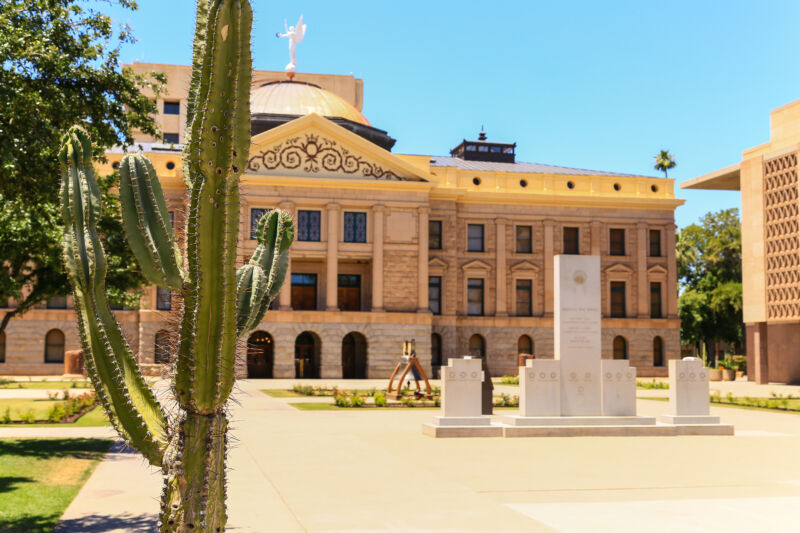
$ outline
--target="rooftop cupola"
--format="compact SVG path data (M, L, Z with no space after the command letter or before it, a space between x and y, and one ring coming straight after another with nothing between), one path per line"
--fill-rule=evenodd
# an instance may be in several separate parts
M477 141L472 141L464 140L450 152L451 156L470 161L481 161L511 163L515 163L515 151L516 143L501 143L488 141L486 133L482 127Z

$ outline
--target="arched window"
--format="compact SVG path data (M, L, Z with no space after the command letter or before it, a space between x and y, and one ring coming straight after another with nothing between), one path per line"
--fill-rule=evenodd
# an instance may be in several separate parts
M46 334L45 345L45 363L64 363L65 343L65 337L63 332L57 329L53 329Z
M613 359L628 359L628 351L627 342L625 338L621 336L616 336L613 341Z
M154 349L154 362L157 364L166 364L170 362L170 339L169 332L165 330L160 330L155 334Z
M5 332L1 332L3 333L0 333L0 363L4 363L5 362L6 340Z
M518 340L518 354L526 354L533 355L534 345L533 341L531 337L527 335L521 335Z
M486 351L486 347L484 338L478 334L474 334L469 340L469 355L476 357L485 357Z
M247 378L273 378L274 353L274 343L271 335L267 332L259 330L252 333L247 340Z
M442 366L442 340L440 335L436 333L431 333L431 366Z
M664 366L664 349L663 340L660 336L656 336L653 340L653 366L659 367Z

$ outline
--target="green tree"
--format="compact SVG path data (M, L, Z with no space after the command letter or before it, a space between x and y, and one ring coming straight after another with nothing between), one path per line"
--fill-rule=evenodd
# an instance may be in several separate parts
M128 27L115 28L110 17L78 0L5 0L0 3L0 158L0 306L11 298L18 304L0 320L0 333L4 330L10 319L23 314L40 302L70 292L61 257L62 222L58 205L59 171L57 156L60 137L72 124L81 123L91 133L98 156L111 146L132 144L135 129L150 134L158 134L152 115L156 110L153 102L141 94L141 88L147 86L158 92L165 81L163 75L139 76L118 64L121 46L134 42ZM115 303L132 305L132 297L125 297L126 291L140 286L143 280L126 245L118 216L119 202L110 192L114 179L102 179L105 210L100 226L110 263L109 291ZM135 11L136 3L131 0L108 0Z
M677 261L680 290L678 306L682 323L681 332L682 339L697 346L705 346L709 364L717 364L716 342L732 343L737 350L741 350L743 342L742 299L741 228L737 209L728 209L705 215L699 224L693 224L682 229L677 236Z
M665 173L665 177L668 177L668 170L674 168L676 165L674 158L669 152L668 150L662 150L654 157L655 163L654 168Z

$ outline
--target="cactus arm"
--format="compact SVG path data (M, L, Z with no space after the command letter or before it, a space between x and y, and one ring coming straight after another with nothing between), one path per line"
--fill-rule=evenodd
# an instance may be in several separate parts
M186 125L192 125L197 105L198 94L201 89L201 80L208 80L208 76L203 76L204 62L206 42L206 34L208 22L209 0L197 0L195 31L193 42L193 54L192 71L186 109ZM184 171L184 179L188 188L192 187L190 172ZM187 150L183 157L183 168L187 169L190 163ZM187 128L185 141L186 145L191 143L191 130Z
M274 210L264 215L259 222L256 232L257 246L248 264L241 267L237 272L237 326L239 338L243 338L248 332L257 327L263 318L270 304L277 295L285 279L289 261L289 248L293 240L293 226L291 218L288 214L279 210Z
M100 212L100 192L94 176L91 162L92 150L88 135L80 128L72 127L63 138L59 157L62 168L62 213L66 227L64 246L65 261L75 297L75 303L82 343L86 354L87 369L99 399L103 403L110 420L127 442L139 451L154 465L161 464L166 438L166 418L161 408L140 372L132 352L109 308L105 290L106 260L97 230L97 223Z
M127 154L122 160L119 167L120 181L119 191L122 209L122 222L128 242L146 278L153 284L177 290L182 288L184 274L181 268L182 258L175 239L165 199L155 170L151 162L141 154Z
M241 0L214 0L209 6L206 40L194 117L190 129L190 142L187 147L191 177L190 214L187 225L187 253L188 275L184 293L185 310L181 328L182 337L176 376L177 399L184 408L205 414L218 413L233 387L236 340L236 280L235 263L238 237L239 205L238 180L246 164L250 140L249 94L251 77L250 36L252 13L248 2Z

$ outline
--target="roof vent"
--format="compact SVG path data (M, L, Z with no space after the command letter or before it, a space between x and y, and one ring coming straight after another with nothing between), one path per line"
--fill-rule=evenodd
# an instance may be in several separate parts
M456 147L450 152L451 156L470 161L481 161L511 163L515 163L515 151L516 143L500 143L487 141L487 135L482 125L477 141L469 141L465 139Z

